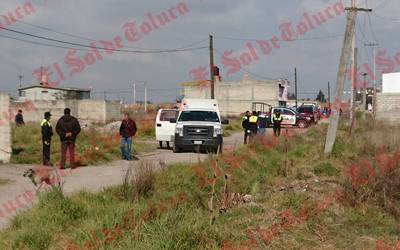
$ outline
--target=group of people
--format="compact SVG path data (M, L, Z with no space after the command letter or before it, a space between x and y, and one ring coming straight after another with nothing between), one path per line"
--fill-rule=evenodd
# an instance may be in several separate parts
M242 122L242 126L244 130L244 144L252 141L256 135L261 135L261 136L265 135L268 124L268 117L264 114L259 111L255 111L251 112L247 110L243 117ZM283 118L279 111L276 111L272 116L273 130L275 136L280 136L281 125Z
M64 114L57 122L55 129L60 139L61 145L61 152L60 169L66 169L66 161L67 151L69 154L70 162L70 167L73 169L77 167L75 163L75 144L78 136L81 131L81 127L77 118L71 115L71 111L68 107L64 109ZM130 115L126 112L120 126L119 133L121 137L120 144L122 159L127 160L131 160L132 142L132 137L136 135L137 129L136 124L134 120L130 118ZM52 116L50 112L44 112L44 118L41 123L42 151L42 155L43 165L47 166L51 166L52 164L50 160L51 150L51 145L53 134L53 129L50 121ZM15 122L17 126L24 126L25 124L23 119L22 110L19 110L15 117Z
M61 146L61 152L60 169L65 169L67 151L69 154L70 162L70 166L72 169L76 168L75 161L75 144L77 137L80 133L81 129L78 119L72 116L69 107L64 110L64 115L57 121L56 128L56 132L60 138ZM51 166L50 155L51 144L53 133L52 125L50 121L52 116L50 112L44 112L44 118L41 123L41 128L43 151L42 150L43 161L43 165Z

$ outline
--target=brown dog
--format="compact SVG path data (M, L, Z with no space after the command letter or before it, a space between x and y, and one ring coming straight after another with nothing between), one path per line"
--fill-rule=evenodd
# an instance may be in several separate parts
M25 171L23 175L25 177L26 177L30 178L32 182L37 187L36 193L38 193L44 183L53 187L60 187L61 185L61 180L59 175L57 171L57 169L50 167L44 166L42 167L32 168Z

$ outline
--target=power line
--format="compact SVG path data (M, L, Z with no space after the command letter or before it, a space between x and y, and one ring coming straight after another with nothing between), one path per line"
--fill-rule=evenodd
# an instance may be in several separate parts
M319 40L323 40L341 37L345 36L343 35L339 35L340 34L336 35L324 36L319 37L305 38L301 38L290 40L284 40L278 39L275 41L286 42L291 42L302 41ZM246 41L250 41L265 40L265 38L260 39L254 38L244 38L230 37L220 36L216 36L214 37L218 39L229 40Z
M379 42L376 35L372 24L371 17L369 12L367 12L367 14L369 25L371 32L373 38L375 43L379 43ZM368 0L366 0L366 5L368 9Z
M165 53L172 53L177 52L190 51L208 48L207 46L192 48L173 49L167 50L156 50L152 51L148 50L148 51L137 50L115 49L107 49L102 47L92 46L87 45L78 43L64 41L62 40L41 36L19 31L13 29L2 27L0 25L0 29L2 29L15 33L36 38L50 41L65 44L74 46L87 48L92 49L97 49L105 51L115 51L119 52L136 53L146 54Z
M389 21L400 21L400 18L396 17L387 17L376 15L375 14L371 16L382 19Z
M39 42L23 39L9 36L0 34L0 37L9 39L16 40L22 42L38 45L43 46L58 48L65 49L69 49L67 50L74 49L80 51L91 51L88 49L83 49L70 47L62 46L51 44Z
M29 26L48 31L67 36L92 42L97 42L102 39L94 39L89 37L85 37L80 35L70 34L72 33L63 32L50 28L39 25L34 24L26 22L26 21L19 20L18 22ZM176 48L179 49L180 49L193 46L204 42L208 40L207 39L203 39L203 40L191 43L187 45L183 45L183 46ZM148 50L152 51L153 50L157 50L157 49L138 47L131 47L125 46L126 48L144 50Z

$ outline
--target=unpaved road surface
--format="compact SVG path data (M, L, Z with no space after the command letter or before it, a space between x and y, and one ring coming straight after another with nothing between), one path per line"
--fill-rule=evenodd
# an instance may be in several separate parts
M194 163L206 158L208 154L182 153L175 154L170 150L157 149L156 151L138 156L139 160L135 161L116 161L102 165L78 168L73 170L63 170L62 181L64 182L63 189L65 193L69 194L76 191L85 190L93 192L101 191L103 188L116 185L121 184L126 172L128 168L132 167L133 173L136 165L144 161L155 163L155 167L161 162L167 165L178 163ZM0 165L0 177L9 181L0 186L0 229L6 228L10 221L18 212L30 207L37 202L36 189L32 183L28 178L22 176L25 170L33 167L33 165ZM224 149L231 149L236 146L242 144L243 137L242 133L237 133L224 139Z

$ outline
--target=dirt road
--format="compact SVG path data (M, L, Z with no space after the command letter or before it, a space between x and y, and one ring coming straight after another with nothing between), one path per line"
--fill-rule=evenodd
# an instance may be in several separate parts
M153 152L138 156L139 161L116 161L102 165L79 168L72 170L65 170L62 178L64 182L63 191L68 194L78 191L83 190L94 192L100 191L106 187L120 184L126 172L129 167L134 167L142 161L152 162L157 164L161 162L166 164L183 163L193 163L206 158L208 154L183 153L175 154L170 150L163 150L159 149ZM0 165L0 178L8 181L0 186L0 229L5 229L14 215L23 210L30 207L37 202L37 198L35 194L36 189L28 178L22 176L23 172L33 166L31 165ZM224 139L224 148L231 148L242 143L242 133L237 133Z

